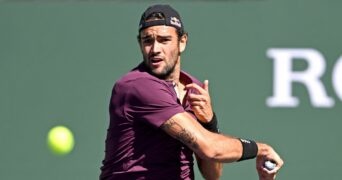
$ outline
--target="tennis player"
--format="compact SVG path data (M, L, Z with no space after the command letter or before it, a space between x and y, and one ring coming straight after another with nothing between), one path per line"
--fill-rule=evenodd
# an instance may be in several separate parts
M101 170L100 180L123 179L143 179L174 180L178 179L187 180L194 179L193 156L195 154L201 173L205 179L219 179L222 172L222 163L228 163L256 158L256 167L260 180L269 180L274 179L283 162L277 153L268 145L250 140L233 137L218 132L217 120L211 104L208 81L201 82L189 74L181 70L181 54L186 49L188 35L184 30L183 23L177 11L168 5L154 5L147 8L141 17L139 25L138 42L144 59L139 65L116 82L113 88L110 103L110 120L106 139L105 156ZM268 170L263 166L266 160L272 160L277 166L272 170Z

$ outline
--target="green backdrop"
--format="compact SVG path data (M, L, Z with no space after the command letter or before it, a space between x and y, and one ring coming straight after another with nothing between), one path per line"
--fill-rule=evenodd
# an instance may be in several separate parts
M332 71L342 52L342 34L341 16L342 0L235 0L223 1L180 1L170 2L181 14L189 35L189 43L182 59L184 69L202 80L209 79L212 98L222 132L269 143L280 153L285 161L285 165L278 175L278 179L339 180L342 176L342 159L340 155L342 147L340 143L342 120L341 102L332 83ZM71 180L78 179L98 179L102 159L104 155L104 143L106 130L108 123L108 104L112 86L117 79L140 62L141 57L136 40L138 22L141 14L147 6L158 1L141 2L137 1L17 1L1 0L0 5L0 179L8 180L27 179ZM306 87L299 83L294 83L293 96L299 97L300 103L297 107L268 107L265 100L273 94L273 61L265 54L269 48L314 48L323 55L327 66L322 79L328 95L335 100L334 106L327 108L312 107ZM49 129L57 125L65 125L74 132L76 143L74 150L68 156L55 156L47 149L46 136ZM254 160L224 165L223 179L257 179ZM305 61L300 61L292 67L303 71L307 67ZM196 169L197 180L202 178Z

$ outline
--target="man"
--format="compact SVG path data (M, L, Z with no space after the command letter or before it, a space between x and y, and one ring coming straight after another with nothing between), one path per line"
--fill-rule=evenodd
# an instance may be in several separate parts
M269 145L223 135L218 133L216 117L212 109L208 88L208 80L203 84L190 75L181 70L181 54L185 49L187 41L187 35L184 30L183 23L178 13L171 7L167 5L155 5L148 8L143 14L140 21L138 40L143 57L143 62L116 82L112 92L110 104L110 122L107 134L105 156L101 170L100 179L168 179L172 180L179 179L194 179L193 162L193 153L195 153L201 173L207 179L219 179L222 168L221 164L249 159L256 157L257 169L260 179L265 180L274 179L276 174L283 162L276 152ZM276 165L275 169L270 171L263 167L266 160L272 160Z

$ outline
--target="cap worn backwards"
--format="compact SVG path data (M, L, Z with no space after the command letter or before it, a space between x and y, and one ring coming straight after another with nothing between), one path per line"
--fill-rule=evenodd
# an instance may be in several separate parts
M144 29L153 26L162 25L171 26L175 28L182 34L183 34L184 30L183 24L180 17L179 13L169 5L164 5L159 4L148 7L142 15L140 20L139 27L139 32ZM164 17L164 19L150 20L146 19L155 13L161 13Z

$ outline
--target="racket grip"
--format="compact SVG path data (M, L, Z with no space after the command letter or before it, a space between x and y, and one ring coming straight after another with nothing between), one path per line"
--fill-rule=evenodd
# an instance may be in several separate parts
M272 171L276 166L275 162L268 160L266 162L265 160L264 166L267 170Z

